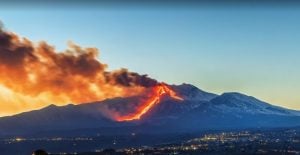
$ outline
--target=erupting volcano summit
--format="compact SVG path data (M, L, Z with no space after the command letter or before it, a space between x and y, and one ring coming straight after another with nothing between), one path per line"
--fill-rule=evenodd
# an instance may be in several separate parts
M141 116L148 112L152 107L160 102L162 97L166 95L167 95L174 99L179 100L183 100L183 98L179 96L171 89L165 84L161 83L154 87L152 93L151 97L150 97L139 107L135 113L124 116L121 116L115 119L118 121L128 121L137 120L141 118Z

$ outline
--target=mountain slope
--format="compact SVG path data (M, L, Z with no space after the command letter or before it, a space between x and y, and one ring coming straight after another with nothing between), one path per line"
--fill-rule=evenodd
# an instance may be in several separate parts
M296 126L300 125L300 111L291 110L269 104L265 102L259 100L253 97L244 95L239 93L225 93L219 96L218 96L196 108L191 111L186 115L177 120L184 123L181 126L186 129L208 129L215 128L219 129L230 128L240 128L277 127L281 127Z
M245 95L238 93L225 93L215 98L210 101L215 108L226 113L246 114L244 113L253 114L272 114L276 115L295 116L300 116L300 112L287 109L272 105L265 102L259 100L253 97Z
M104 117L99 113L96 115L88 111L82 110L77 106L73 105L69 105L60 107L53 105L47 107L40 110L33 111L20 114L13 116L0 118L0 134L14 134L33 133L38 131L59 130L77 129L83 127L87 128L92 127L111 126L111 121Z

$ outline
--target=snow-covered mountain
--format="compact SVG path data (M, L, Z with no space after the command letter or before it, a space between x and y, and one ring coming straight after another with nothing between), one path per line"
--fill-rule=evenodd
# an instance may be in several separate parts
M213 107L214 108L225 113L234 113L238 115L239 114L260 114L273 115L292 116L300 116L300 112L288 109L283 108L278 106L275 106L265 102L259 100L251 96L247 96L243 94L237 93L225 93L215 98L210 101Z
M163 97L159 104L157 104L138 120L123 122L118 122L113 119L112 111L117 112L120 114L133 112L136 105L140 104L139 100L142 96L137 96L125 98L115 98L102 101L77 105L69 105L60 107L52 105L42 109L24 113L13 116L0 118L0 135L19 135L35 133L50 133L52 132L84 130L91 129L104 132L113 132L118 129L119 133L132 131L147 132L172 132L185 132L197 130L238 128L277 127L296 126L300 125L300 112L272 105L257 99L253 97L244 95L239 93L225 93L221 95L214 94L203 91L192 85L187 84L177 85L170 86L176 93L184 99L183 101L177 100L167 96Z

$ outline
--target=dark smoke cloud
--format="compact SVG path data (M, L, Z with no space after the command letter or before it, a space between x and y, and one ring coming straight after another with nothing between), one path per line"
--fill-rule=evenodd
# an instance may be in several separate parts
M0 31L2 34L4 27L3 22L1 20L0 22Z
M126 69L122 69L115 71L107 71L107 65L101 62L97 59L98 55L98 50L95 48L83 48L74 44L69 44L69 48L63 52L57 53L53 47L44 42L36 44L25 38L22 38L11 32L4 31L1 25L0 36L0 84L16 92L31 96L37 96L41 94L46 94L52 97L65 99L65 100L77 103L99 100L110 97L125 96L129 96L139 92L144 88L153 86L157 84L156 80L150 78L146 75L139 75L138 73L130 72Z

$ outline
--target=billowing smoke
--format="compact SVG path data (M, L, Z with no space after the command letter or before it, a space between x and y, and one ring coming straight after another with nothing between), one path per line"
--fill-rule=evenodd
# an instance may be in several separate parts
M126 69L122 69L114 71L107 71L107 65L100 62L97 58L99 54L97 48L83 48L77 45L71 43L68 45L68 49L62 52L57 52L54 47L49 45L45 42L41 42L36 44L25 38L22 38L11 32L7 32L1 29L0 32L0 86L10 91L26 97L41 97L54 103L57 102L65 102L80 103L101 100L105 98L131 96L139 93L145 89L145 87L150 87L156 85L157 81L148 77L145 75L140 75L136 73L130 72Z

